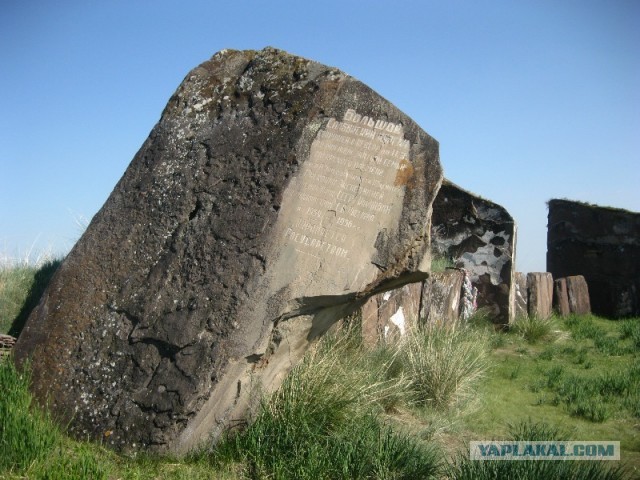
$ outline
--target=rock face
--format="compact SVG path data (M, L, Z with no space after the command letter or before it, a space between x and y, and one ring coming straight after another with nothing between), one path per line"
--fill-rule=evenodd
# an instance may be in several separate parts
M466 269L470 274L473 284L478 290L478 308L484 307L497 324L509 324L514 316L515 289L511 288L514 282L514 258L516 238L516 226L514 220L504 208L494 203L476 196L445 180L433 206L432 229L432 239L434 254L452 259L458 267Z
M77 436L89 436L121 450L184 451L204 440L215 439L250 409L257 386L268 392L276 388L310 343L340 318L361 306L368 296L428 276L431 206L442 179L437 142L397 109L359 81L338 70L270 48L262 51L223 51L190 72L169 101L159 121L106 202L54 276L38 307L32 313L15 347L16 361L32 360L34 394L66 422Z
M553 276L548 272L535 272L527 274L528 304L528 313L529 317L535 317L543 319L549 318L552 314L553 298Z
M640 214L618 209L596 206L565 200L550 200L549 205L547 246L547 269L557 278L578 275L584 276L588 285L592 310L596 314L614 318L640 315Z

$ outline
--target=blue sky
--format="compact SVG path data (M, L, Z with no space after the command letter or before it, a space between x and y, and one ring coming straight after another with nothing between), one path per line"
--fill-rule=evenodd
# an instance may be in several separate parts
M400 108L440 142L440 154L446 177L468 190L503 205L519 225L517 267L521 271L545 271L547 199L566 198L640 211L640 2L635 0L419 1L300 1L66 1L4 0L0 7L0 256L24 256L30 249L66 253L81 233L77 220L95 215L160 116L163 107L188 71L223 48L259 49L270 45L341 69L375 89Z

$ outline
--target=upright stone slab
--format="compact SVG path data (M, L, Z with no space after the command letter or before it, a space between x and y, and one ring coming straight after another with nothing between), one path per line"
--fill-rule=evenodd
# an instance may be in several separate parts
M461 293L464 274L460 270L449 269L443 272L432 273L429 278L421 282L412 283L396 289L370 297L362 308L362 335L364 343L369 346L374 346L381 341L392 341L400 339L410 328L414 328L418 323L442 326L454 326L460 317Z
M434 203L432 230L432 243L435 254L452 259L458 267L466 269L470 274L473 284L478 290L478 307L483 308L491 315L496 323L507 324L513 320L514 314L515 291L512 287L514 280L514 260L516 237L516 225L510 214L501 206L472 194L445 180Z
M464 274L459 270L449 269L442 272L433 273L430 278L424 281L423 292L421 306L421 321L428 325L449 326L455 325L458 321L460 316L460 306L462 286L464 279Z
M437 142L395 107L360 82L338 70L270 48L262 51L223 51L190 72L170 100L159 121L106 202L54 276L38 307L32 313L14 349L17 362L32 361L34 394L80 437L90 437L123 450L183 451L204 441L216 440L224 430L244 417L253 400L251 392L274 390L313 340L375 293L427 277L431 205L442 179Z
M528 302L528 313L530 317L535 317L543 319L550 318L552 311L553 289L553 278L551 274L547 272L536 272L527 274Z
M576 276L572 276L566 277L567 292L568 302L571 313L582 315L590 314L591 312L589 290L585 279L581 274Z
M381 339L381 329L379 315L379 295L372 295L362 307L361 312L361 333L363 344L368 347L375 347Z
M588 285L591 307L596 314L612 318L640 316L640 213L605 207L601 207L573 201L553 199L549 203L547 246L547 268L556 278L583 275Z
M527 276L521 272L515 272L514 279L515 294L514 297L514 306L515 310L514 314L516 318L526 317L528 314L528 299Z
M566 278L562 278L554 280L553 306L557 313L561 316L568 316L571 312L569 304L569 299L567 289L567 282Z

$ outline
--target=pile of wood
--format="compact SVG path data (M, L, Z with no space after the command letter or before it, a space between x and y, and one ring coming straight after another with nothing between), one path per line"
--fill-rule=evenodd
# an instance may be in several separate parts
M15 344L16 342L16 338L10 335L0 334L0 357L1 357L9 353Z

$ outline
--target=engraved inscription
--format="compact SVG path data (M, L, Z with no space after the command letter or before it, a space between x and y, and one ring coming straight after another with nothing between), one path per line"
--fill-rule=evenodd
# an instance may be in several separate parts
M292 180L287 190L282 213L285 224L283 230L283 248L295 250L286 257L296 262L296 255L318 259L315 269L327 272L346 271L344 262L365 263L372 254L378 233L393 226L393 219L398 217L401 211L405 187L413 170L409 161L410 142L405 139L402 125L361 115L348 109L342 121L332 118L317 134L312 143L309 157L302 167L298 177ZM336 279L350 286L358 279L356 273L354 278ZM336 264L330 269L327 262Z

